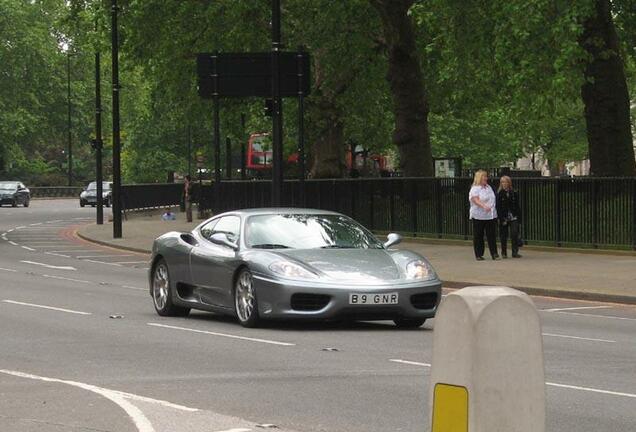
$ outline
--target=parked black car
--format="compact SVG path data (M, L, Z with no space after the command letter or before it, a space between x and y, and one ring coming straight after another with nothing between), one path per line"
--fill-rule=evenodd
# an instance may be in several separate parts
M13 208L21 205L28 208L30 201L30 191L21 181L0 181L0 206L4 204L11 204Z
M83 207L88 204L95 208L97 201L97 182L91 182L86 188L80 195L80 207ZM102 188L103 206L110 207L112 200L112 183L108 182L102 182Z

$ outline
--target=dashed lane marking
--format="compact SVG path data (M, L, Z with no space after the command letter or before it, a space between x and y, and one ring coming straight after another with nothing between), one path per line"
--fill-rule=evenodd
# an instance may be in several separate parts
M270 344L282 346L295 346L296 344L292 343L284 342L240 336L236 335L213 332L189 328L166 325L155 323L147 323L147 325L151 326L178 330L210 335L229 338L249 341L254 342Z
M0 268L0 271L15 272L17 272L17 270L4 268Z
M62 270L67 270L76 271L76 268L75 268L71 266L57 266L44 263L37 262L24 260L21 260L20 262L44 267L46 268Z
M617 342L615 340L611 340L592 338L574 336L557 334L544 333L541 335L545 336L552 337L564 338L580 340L609 343L613 343Z
M566 315L582 316L586 317L603 318L619 320L634 321L636 321L636 318L621 317L609 315L592 314L580 313L574 312L561 311L555 313Z
M431 364L404 360L400 359L389 359L389 361L396 363L406 364L413 365L421 366L426 367L431 367Z
M9 242L10 244L14 246L19 246L16 242L10 241Z
M4 299L2 302L10 304L25 306L44 309L51 310L68 313L82 315L91 315L91 313L62 308L36 304L22 302Z
M585 307L574 307L560 308L544 309L540 311L547 312L556 312L567 311L576 310L597 309L605 309L612 308L612 306L589 306Z
M102 264L116 266L120 266L119 264L107 262L100 261L88 259L82 259L84 260L82 261L95 263Z
M61 257L67 258L71 258L71 256L70 255L66 255L58 253L50 252L45 252L45 254Z
M74 282L88 284L93 284L95 283L87 280L83 280L59 276L43 274L42 277L47 278L59 280L69 281Z
M31 248L27 246L22 245L24 246L20 246L24 249L31 251L35 251L36 249Z
M76 256L75 258L79 259L96 258L111 258L126 257L135 256L133 255L129 255L123 254L121 255L84 255Z

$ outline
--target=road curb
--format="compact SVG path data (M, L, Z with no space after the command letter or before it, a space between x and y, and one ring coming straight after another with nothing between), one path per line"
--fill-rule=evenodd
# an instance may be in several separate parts
M93 243L112 248L144 254L150 254L152 250L146 250L141 248L137 248L123 245L110 243L110 242L94 239L86 235L79 232L79 228L75 231L75 235L83 240Z
M582 292L554 289L517 286L511 285L508 287L524 292L529 295L551 297L578 300L592 301L625 304L636 304L636 296L627 296L594 292ZM495 284L475 283L455 281L443 281L443 286L448 288L459 289L469 286L483 286L502 285L500 284Z

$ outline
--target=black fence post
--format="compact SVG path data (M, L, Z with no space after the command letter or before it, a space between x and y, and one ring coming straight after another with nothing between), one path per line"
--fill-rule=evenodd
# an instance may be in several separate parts
M373 188L369 188L372 190L368 190L369 194L369 200L370 208L369 206L370 211L369 224L370 224L369 229L373 230L374 228L374 197ZM367 187L370 183L366 183Z
M395 231L395 188L394 186L395 180L389 180L389 228L391 232Z
M418 232L418 209L417 180L414 179L409 182L411 186L411 204L412 222L412 226L413 236L416 237Z
M560 247L562 245L561 242L561 183L560 179L556 178L555 181L555 215L554 219L555 223L555 238L556 246Z
M636 251L636 176L632 180L632 225L631 223L632 229L632 249Z
M442 179L437 178L433 180L434 182L435 197L436 209L436 217L437 237L442 239L443 225L443 217L442 204L441 181Z
M592 179L592 235L592 244L593 248L598 248L599 238L599 226L598 222L599 216L598 201L599 197L598 190L600 183L599 179Z

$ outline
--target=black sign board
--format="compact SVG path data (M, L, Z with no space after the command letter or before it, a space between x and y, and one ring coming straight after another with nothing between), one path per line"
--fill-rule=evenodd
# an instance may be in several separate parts
M220 97L271 97L272 88L271 77L271 53L201 53L197 55L198 89L200 96L204 98L213 98L215 93ZM299 83L301 83L303 97L310 93L310 59L308 53L280 52L280 88L282 97L299 97Z

